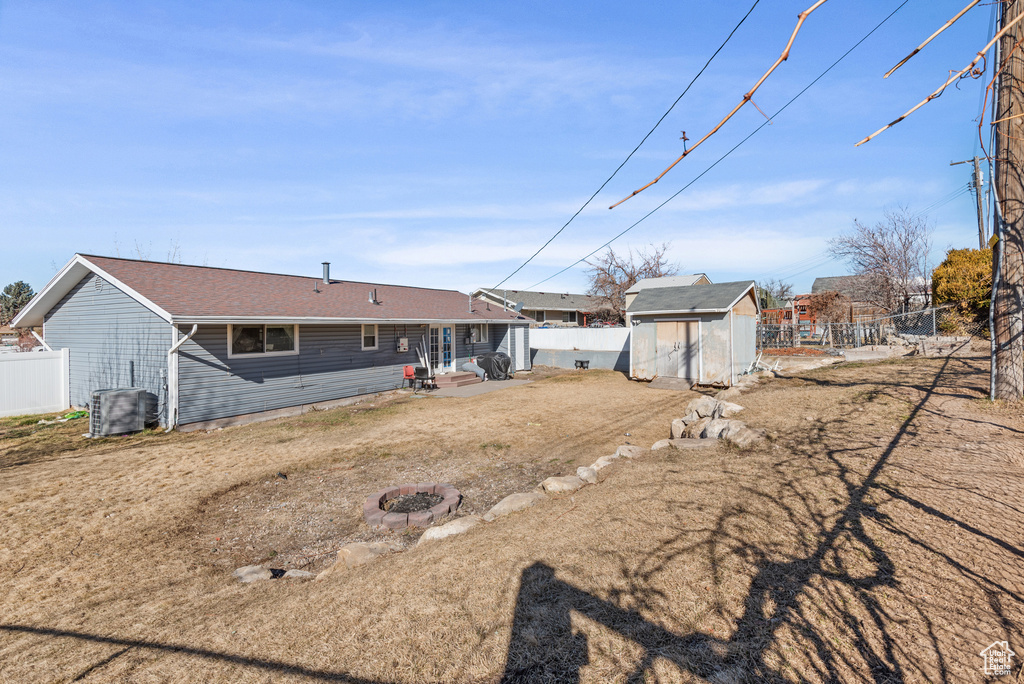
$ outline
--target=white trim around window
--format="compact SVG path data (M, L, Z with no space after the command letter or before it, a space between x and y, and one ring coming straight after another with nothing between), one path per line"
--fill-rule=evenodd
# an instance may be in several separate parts
M473 343L484 343L488 342L489 323L473 323L471 330L471 338Z
M227 344L228 358L242 358L299 355L299 326L295 324L227 324ZM275 346L286 348L282 349L274 349Z
M377 324L361 324L361 350L366 351L379 349L379 333ZM366 346L367 338L372 337L373 341L373 346ZM372 333L368 334L367 330L372 328Z

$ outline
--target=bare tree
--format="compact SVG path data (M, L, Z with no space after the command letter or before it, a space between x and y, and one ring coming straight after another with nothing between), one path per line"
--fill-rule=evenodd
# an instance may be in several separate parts
M807 310L817 325L823 325L834 323L850 322L850 301L835 290L811 294L807 301Z
M611 247L592 262L588 261L587 273L590 283L587 294L601 298L602 307L622 318L625 308L625 292L638 281L643 279L676 275L679 270L678 265L668 263L666 256L670 243L664 243L659 247L650 244L650 250L629 251L625 256L617 255Z
M883 220L870 227L854 219L854 231L829 240L829 250L832 255L848 262L862 279L864 292L868 302L884 308L889 311L908 310L917 302L928 304L928 259L931 247L931 228L924 219L914 216L904 206L899 209L885 212Z
M773 277L762 282L758 288L758 295L762 308L771 309L782 308L793 296L793 285Z

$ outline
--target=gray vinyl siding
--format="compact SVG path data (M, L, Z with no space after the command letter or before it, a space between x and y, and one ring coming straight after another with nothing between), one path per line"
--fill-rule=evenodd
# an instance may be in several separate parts
M529 346L529 341L530 329L528 325L491 325L492 334L495 341L495 351L499 351L508 355L513 360L513 367L515 367L515 358L516 344L514 334L514 329L521 328L524 330L524 348L525 370L531 369L531 358Z
M185 424L290 407L397 389L403 385L403 365L419 365L415 350L425 332L423 325L378 325L378 350L362 351L360 325L299 325L299 355L264 355L228 358L227 325L201 325L194 336L180 347L178 364L179 392L179 424ZM467 345L464 340L471 335L469 324L455 324L456 369L476 354L498 349L507 337L507 325L491 324L487 342ZM409 337L410 351L402 353L396 351L397 337ZM180 332L184 335L188 328L182 325Z
M165 385L167 352L171 344L171 325L127 295L95 274L90 274L74 287L45 317L45 340L54 349L66 348L70 349L70 399L73 406L88 406L92 392L100 389L130 387L144 388L157 397L161 424L165 422ZM134 384L129 372L134 364Z
M268 355L227 358L227 325L200 326L193 338L181 346L179 354L179 423L184 424L289 407L396 389L403 385L403 365L419 365L415 350L425 330L420 326L378 325L378 350L361 350L361 329L359 325L299 325L299 354L278 356ZM396 339L405 336L409 337L410 351L396 352ZM457 339L457 359L463 355L461 340Z

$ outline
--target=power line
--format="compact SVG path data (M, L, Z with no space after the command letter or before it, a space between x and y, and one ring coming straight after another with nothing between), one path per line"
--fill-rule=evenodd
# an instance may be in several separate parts
M517 268L491 289L495 290L507 281L528 264L570 225L573 221L592 201L618 173L660 125L712 62L758 5L761 0L755 0L751 7L707 61L669 108L616 169L571 217L561 228L557 231L532 255Z
M638 225L663 207L705 175L766 126L834 68L907 4L911 0L904 0L895 9L827 68L764 122L685 185L679 190L638 220L599 247L580 259L556 273L533 285L527 289L532 289L584 262L599 251L603 249Z

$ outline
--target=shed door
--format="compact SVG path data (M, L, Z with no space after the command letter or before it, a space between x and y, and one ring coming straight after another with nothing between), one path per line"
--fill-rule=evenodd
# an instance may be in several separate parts
M694 382L698 381L699 356L698 321L680 321L678 322L657 322L656 361L657 376L662 377L675 377L688 379Z

